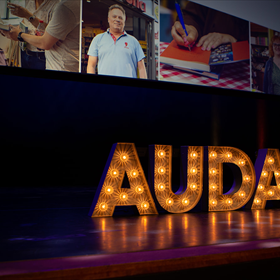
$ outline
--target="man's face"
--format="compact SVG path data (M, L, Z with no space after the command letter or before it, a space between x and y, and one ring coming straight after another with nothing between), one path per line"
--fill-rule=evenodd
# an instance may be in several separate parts
M125 15L123 13L120 9L115 8L109 12L108 18L108 22L109 24L110 30L117 32L123 32L124 28L125 19Z

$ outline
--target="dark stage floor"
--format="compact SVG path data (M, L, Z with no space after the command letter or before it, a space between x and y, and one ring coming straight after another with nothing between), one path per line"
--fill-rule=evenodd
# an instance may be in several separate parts
M250 261L280 257L280 209L273 209L253 211L243 211L173 214L169 214L153 216L136 216L97 218L92 218L87 216L94 194L92 187L69 187L13 188L1 188L1 213L0 218L1 230L0 279L16 279L12 277L33 273L58 271L85 268L89 269L95 275L92 279L111 277L117 277L153 273L159 273L172 270L168 265L172 266L170 259L178 261L172 265L176 270L186 269L187 258L191 259L189 268L193 268L234 263L241 261ZM124 273L115 272L104 274L101 269L108 266ZM118 267L129 263L138 264L131 271ZM150 262L149 269L145 268L144 262ZM75 279L68 275L66 279ZM98 272L93 272L94 266ZM22 276L18 279L26 279ZM76 279L88 279L80 277ZM159 267L158 261L162 262Z

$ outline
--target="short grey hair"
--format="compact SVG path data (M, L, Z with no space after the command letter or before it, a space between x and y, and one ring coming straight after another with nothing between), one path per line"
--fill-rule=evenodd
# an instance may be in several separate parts
M118 9L122 11L125 17L125 11L123 7L117 4L113 4L115 5L111 5L109 8L108 13L108 15L110 11L114 9Z

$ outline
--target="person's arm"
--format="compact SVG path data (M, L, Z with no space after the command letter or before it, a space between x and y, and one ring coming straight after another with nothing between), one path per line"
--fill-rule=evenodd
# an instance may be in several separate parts
M92 74L96 74L96 67L98 59L98 57L93 56L89 56L88 61L87 69L87 73Z
M45 32L43 36L39 36L31 35L26 33L22 33L21 36L23 40L32 45L40 49L48 50L52 48L54 44L59 40L46 32ZM21 31L19 27L11 27L11 30L9 31L3 31L6 37L12 40L17 41L18 41L18 35Z
M137 66L138 66L139 73L139 77L143 79L147 79L147 75L145 66L144 61L144 59L143 59L139 61Z
M29 21L29 19L32 15L32 13L25 8L19 5L12 3L7 3L7 6L10 10L12 15L18 16L19 17L24 18L30 22L34 27L37 27L39 25L40 19L36 17L33 19ZM48 25L44 22L45 27Z

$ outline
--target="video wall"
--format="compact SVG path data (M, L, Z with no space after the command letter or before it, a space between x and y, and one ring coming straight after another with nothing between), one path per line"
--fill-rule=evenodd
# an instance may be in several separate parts
M38 6L34 0L2 0L0 6L1 11L0 36L0 65L4 66L74 72L92 75L104 75L172 82L247 91L263 92L269 94L280 95L280 27L277 11L280 7L279 1L232 1L206 1L142 0L45 0Z

